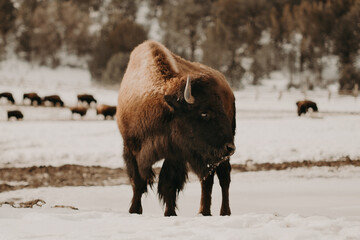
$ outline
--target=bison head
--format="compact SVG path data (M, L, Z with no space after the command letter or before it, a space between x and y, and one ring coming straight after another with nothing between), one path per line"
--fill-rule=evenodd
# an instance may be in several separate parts
M235 121L234 116L229 116L225 108L228 104L223 103L226 98L221 95L224 93L216 80L210 77L202 76L193 80L187 77L186 85L177 90L176 94L170 95L165 95L165 100L171 107L169 125L170 136L173 144L172 148L178 148L185 156L195 171L203 172L204 166L211 168L228 159L235 152L234 139ZM234 103L230 103L233 108L232 114L235 114Z

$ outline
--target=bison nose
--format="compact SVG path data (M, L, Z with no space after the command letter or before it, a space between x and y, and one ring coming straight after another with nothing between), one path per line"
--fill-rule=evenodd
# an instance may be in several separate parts
M225 148L228 154L228 156L230 156L234 154L236 148L234 144L232 143L227 143L226 145L225 143Z

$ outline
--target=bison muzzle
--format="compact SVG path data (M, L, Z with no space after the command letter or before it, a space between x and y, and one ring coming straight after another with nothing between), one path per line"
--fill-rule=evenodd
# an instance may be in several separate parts
M229 196L230 175L231 167L228 159L235 151L234 141L235 127L235 99L232 91L224 76L219 72L202 64L188 61L174 54L164 46L154 41L146 41L135 48L131 54L127 69L120 85L117 110L116 114L118 126L124 141L123 155L127 170L133 190L133 196L129 212L142 214L141 196L147 191L147 185L152 186L154 179L153 164L164 159L158 182L158 195L165 205L165 216L175 216L177 194L182 190L187 179L188 170L195 172L201 182L201 190L200 213L204 215L211 215L211 198L214 175L218 176L222 191L222 198L221 215L230 215Z

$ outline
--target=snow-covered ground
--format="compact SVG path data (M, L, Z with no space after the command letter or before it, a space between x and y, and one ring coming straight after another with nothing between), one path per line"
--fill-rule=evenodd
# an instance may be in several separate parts
M26 189L0 193L0 202L12 200L25 201L40 198L47 202L44 206L31 209L15 209L7 205L0 206L0 239L179 239L360 239L360 168L350 167L338 168L318 168L271 172L241 173L233 174L230 192L232 217L218 217L221 196L219 186L215 183L213 195L213 217L202 217L197 215L200 197L200 185L193 176L179 197L178 217L164 218L161 207L153 191L143 198L144 216L134 216L127 213L132 192L129 185L106 187L73 187ZM76 95L80 93L91 93L102 103L115 105L117 96L117 87L104 89L93 84L86 70L64 68L55 70L33 66L17 61L0 62L0 92L8 91L14 94L17 105L9 105L5 100L0 100L0 168L48 165L59 166L66 164L95 165L110 167L123 167L122 154L122 140L114 120L104 121L91 108L83 120L75 116L73 121L69 109L61 108L23 106L22 93L34 91L40 95L57 94L63 98L66 106L76 105ZM306 97L317 102L320 113L299 118L296 114L295 102L304 98L304 94L297 90L285 91L286 80L283 74L277 73L261 87L247 87L243 90L235 92L237 111L236 154L231 158L231 163L245 163L248 159L258 163L311 160L331 160L346 156L360 158L360 100L347 96L339 96L333 89L329 100L329 92L325 90L308 91ZM19 109L24 113L24 121L7 121L6 110ZM71 205L80 210L51 208L55 205Z
M187 184L184 191L179 195L178 217L162 218L163 210L152 190L143 200L143 206L144 212L142 216L127 214L132 191L130 185L125 185L110 187L81 187L43 188L0 193L0 201L15 199L23 201L39 198L47 202L44 206L31 209L15 209L6 205L0 208L0 239L327 239L360 239L360 185L359 170L352 168L343 168L335 170L317 168L309 170L300 169L289 171L261 173L245 173L233 175L230 197L230 202L232 209L232 217L218 217L221 199L219 184L215 182L213 193L213 217L204 217L197 215L200 196L200 185L196 180ZM51 208L56 205L75 206L78 210Z

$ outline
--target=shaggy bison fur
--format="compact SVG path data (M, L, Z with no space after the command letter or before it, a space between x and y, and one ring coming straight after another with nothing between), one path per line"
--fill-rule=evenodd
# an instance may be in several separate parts
M129 212L138 214L142 213L141 197L154 182L153 164L164 159L158 181L158 195L165 205L165 216L176 216L176 201L178 193L182 190L187 179L188 170L195 172L201 181L201 199L199 212L203 215L211 215L211 199L214 175L218 176L222 191L221 215L230 215L229 197L230 175L231 168L229 159L235 150L234 142L235 126L235 100L234 95L226 79L220 72L202 64L188 61L174 54L164 46L154 41L146 41L134 49L131 54L127 69L121 82L118 98L117 117L118 126L124 141L123 156L127 167L127 171L133 190L133 195Z

